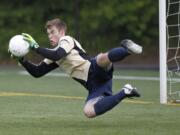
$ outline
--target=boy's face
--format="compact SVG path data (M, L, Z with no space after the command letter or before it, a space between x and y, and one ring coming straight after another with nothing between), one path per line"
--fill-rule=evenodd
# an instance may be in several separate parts
M61 31L55 26L51 26L47 28L47 32L50 43L53 47L57 46L60 38L63 36L64 36L64 32L62 29Z

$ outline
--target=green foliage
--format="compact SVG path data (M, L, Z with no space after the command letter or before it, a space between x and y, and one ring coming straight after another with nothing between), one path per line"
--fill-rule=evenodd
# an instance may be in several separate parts
M107 0L105 0L102 2L100 1L95 4L97 5L92 5L92 7L88 4L83 6L85 7L81 11L81 15L82 19L81 25L83 24L86 26L82 28L82 35L85 38L89 37L90 39L89 41L95 40L101 37L102 42L109 43L109 39L112 42L108 45L112 48L112 44L117 47L116 41L117 43L120 39L127 38L136 39L139 43L139 41L145 44L151 44L152 42L152 38L157 41L157 37L158 31L157 24L158 20L157 15L157 6L156 6L152 4L156 3L151 0L128 0L130 1L124 0L120 0L122 1L116 0L111 1ZM85 34L83 33L87 33L87 35ZM89 31L88 33L86 32Z
M1 34L0 43L1 44L0 51L0 59L7 57L7 49L9 40L13 35L20 34L23 32L31 34L41 46L48 46L48 41L44 27L46 21L53 18L58 17L62 19L67 23L68 27L68 34L72 35L79 39L83 46L87 49L89 53L94 54L100 51L105 51L110 48L117 46L120 40L126 38L130 38L135 40L143 44L148 45L155 44L158 40L158 10L157 12L158 6L158 1L152 0L101 0L97 1L93 0L39 0L14 0L10 2L3 0L0 3L0 36Z

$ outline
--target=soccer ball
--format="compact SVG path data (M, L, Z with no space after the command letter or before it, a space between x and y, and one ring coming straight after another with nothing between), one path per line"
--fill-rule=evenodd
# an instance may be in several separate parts
M13 55L17 57L22 57L26 55L29 51L29 44L28 42L24 40L22 35L16 35L12 37L9 42L9 50L11 53Z

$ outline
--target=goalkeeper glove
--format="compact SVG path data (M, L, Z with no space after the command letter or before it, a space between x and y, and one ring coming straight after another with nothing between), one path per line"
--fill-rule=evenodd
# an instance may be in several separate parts
M23 39L29 43L31 49L35 49L39 48L39 47L38 43L34 40L32 36L26 33L22 33Z
M18 66L21 66L20 61L21 61L25 58L23 57L17 57L12 54L9 50L8 48L8 53L9 53L11 58L18 62Z

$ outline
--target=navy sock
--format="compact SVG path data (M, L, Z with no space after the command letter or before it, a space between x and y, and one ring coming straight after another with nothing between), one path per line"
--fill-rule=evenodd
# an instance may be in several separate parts
M110 110L114 107L121 101L125 98L126 98L126 96L124 92L125 91L121 91L115 95L111 96L107 96L102 99L95 104L94 107L96 114L96 115L100 115Z
M130 55L128 52L127 48L121 47L117 48L113 48L113 49L109 51L108 56L108 57L111 62L115 62L119 61L123 59L127 56Z

